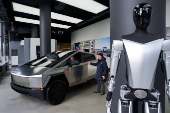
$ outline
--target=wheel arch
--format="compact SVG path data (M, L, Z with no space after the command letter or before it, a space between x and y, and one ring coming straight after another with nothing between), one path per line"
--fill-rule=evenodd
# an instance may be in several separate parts
M52 75L48 75L48 76L45 81L43 85L43 89L44 88L50 87L48 86L53 82L57 80L61 80L65 82L67 86L67 91L69 87L69 83L67 78L66 77L65 73L63 72L59 73L53 74Z

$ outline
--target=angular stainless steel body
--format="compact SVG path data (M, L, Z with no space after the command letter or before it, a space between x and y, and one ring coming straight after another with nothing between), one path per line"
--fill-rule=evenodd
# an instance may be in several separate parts
M18 85L30 88L41 88L42 86L42 75L37 77L23 77L15 75L11 75L11 78L12 82Z
M46 80L49 75L53 75L62 73L65 74L66 77L69 83L69 85L70 87L76 85L77 85L93 78L94 78L96 71L97 68L93 66L87 65L87 62L81 63L78 65L73 65L72 67L66 66L58 68L59 65L65 61L69 59L71 59L69 58L79 52L76 52L70 55L66 58L54 66L49 68L47 67L41 67L33 66L23 65L12 70L11 73L12 82L18 85L30 88L39 88L43 87L43 83L44 84ZM96 59L89 62L97 62L97 57L94 53ZM80 52L83 53L87 53L85 52ZM92 53L88 53L86 54L90 54Z
M11 78L12 82L18 85L32 88L38 88L42 87L42 74L51 68L44 67L40 67L30 66L24 65L19 67L18 67L12 70L11 73Z

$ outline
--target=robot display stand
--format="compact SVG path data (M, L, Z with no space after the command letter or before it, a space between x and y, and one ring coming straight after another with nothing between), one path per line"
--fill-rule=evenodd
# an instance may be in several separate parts
M116 76L116 74L121 54L125 54L126 71L127 79L128 83L120 87L120 97L121 97L118 101L118 113L122 113L122 106L127 107L128 107L129 113L138 113L139 106L136 107L140 101L142 104L140 109L142 109L142 113L150 113L150 109L154 109L158 112L156 113L162 113L161 106L159 99L160 92L153 87L155 79L157 65L161 60L162 67L165 67L166 72L167 76L167 93L169 100L170 98L170 40L166 40L158 35L151 34L147 31L147 27L148 27L151 21L151 16L152 8L149 4L145 3L141 3L134 8L133 15L135 26L136 24L136 29L134 33L128 35L122 36L122 41L118 40L113 40L112 49L111 60L110 75L110 79L108 89L108 93L106 98L107 102L106 107L107 105L107 113L112 113L111 110L112 96L114 92L116 81L115 82Z

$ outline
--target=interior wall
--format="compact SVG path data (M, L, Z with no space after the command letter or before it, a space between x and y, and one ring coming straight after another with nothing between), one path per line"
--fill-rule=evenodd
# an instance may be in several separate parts
M94 24L90 25L86 27L76 31L71 34L71 44L73 45L75 43L83 41L91 40L95 39L99 39L103 38L110 37L110 18L103 20Z
M36 46L40 46L40 38L30 38L30 61L36 59L37 58L36 51ZM55 50L55 39L51 39L51 52L54 52Z
M12 41L10 42L10 46L9 50L10 48L9 52L10 50L9 56L11 60L11 50L13 49L17 49L18 53L18 61L19 65L24 63L24 55L23 57L24 51L24 46L22 46L20 45L20 41Z

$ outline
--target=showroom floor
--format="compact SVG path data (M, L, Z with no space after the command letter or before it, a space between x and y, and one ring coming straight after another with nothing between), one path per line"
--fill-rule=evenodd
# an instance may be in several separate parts
M95 82L90 82L89 84L75 88L70 91L69 92L64 101L64 102L59 105L55 106L53 106L44 101L45 102L39 101L40 100L28 96L22 95L12 90L9 84L10 84L10 72L8 72L4 77L0 79L0 113L104 113L106 112L106 108L105 106L106 102L105 99L106 95L104 96L100 96L102 95L92 93L96 88L97 87L97 83ZM164 113L170 113L170 108L167 99L167 95L166 98L166 107L165 105L166 112Z
M22 95L12 90L9 84L10 84L11 79L10 78L10 72L8 72L4 77L0 79L0 113L105 113L106 111L106 106L105 108L106 100L105 102L106 95L102 96L101 95L92 93L96 88L97 85L96 82L92 82L84 86L78 87L71 90L66 97L64 101L64 102L59 105L55 106L53 106L44 101L45 102L39 101L40 100L28 96Z

